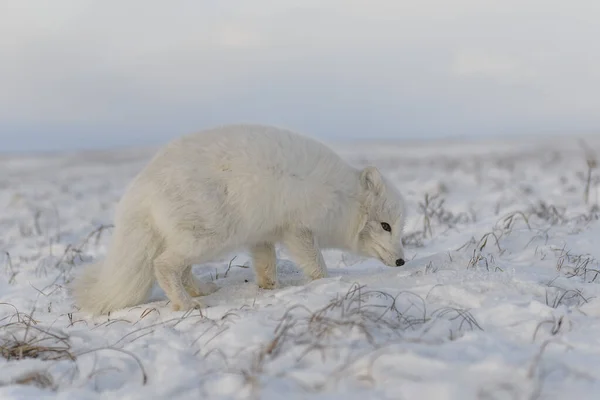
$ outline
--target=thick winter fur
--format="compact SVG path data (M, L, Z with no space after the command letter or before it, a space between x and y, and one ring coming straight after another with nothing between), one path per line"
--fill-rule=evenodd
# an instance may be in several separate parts
M378 259L388 266L403 264L404 252L401 240L405 216L404 202L399 192L373 167L355 169L322 143L287 130L263 125L228 125L181 137L165 145L129 186L116 209L115 229L106 259L90 266L74 281L74 298L83 311L100 314L144 302L156 280L170 300L174 310L185 310L202 306L194 297L214 292L216 285L198 280L191 274L191 265L204 263L237 250L248 249L251 255L258 285L267 289L277 287L275 245L282 243L310 280L327 277L327 271L321 249L339 249Z

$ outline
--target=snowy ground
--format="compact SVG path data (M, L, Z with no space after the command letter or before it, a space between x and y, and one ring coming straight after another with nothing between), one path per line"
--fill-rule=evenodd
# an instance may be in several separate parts
M408 144L380 143L339 144L336 149L353 164L375 163L398 184L407 199L409 212L406 241L408 262L403 268L388 268L374 260L363 260L337 252L326 253L331 278L307 283L284 253L280 253L279 278L283 288L272 291L258 290L247 255L242 252L209 265L193 267L197 275L218 284L221 289L204 300L209 306L203 313L172 312L158 287L149 303L94 319L77 311L65 286L77 267L105 254L114 205L129 180L146 162L153 151L127 151L45 156L0 156L0 398L123 399L419 399L600 399L600 228L597 192L600 171L592 169L588 202L585 198L588 165L596 160L573 138L493 142ZM600 139L587 139L588 146L600 151Z

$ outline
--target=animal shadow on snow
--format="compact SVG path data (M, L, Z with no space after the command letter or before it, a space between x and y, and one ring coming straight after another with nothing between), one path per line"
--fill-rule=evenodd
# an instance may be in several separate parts
M216 262L193 266L193 272L196 277L204 282L214 282L218 287L218 291L199 298L207 308L224 305L234 308L244 305L251 305L256 298L268 296L288 287L299 287L311 284L292 260L277 258L277 267L278 287L270 290L262 289L257 286L255 273L251 263L237 263L234 259L228 272L229 261L223 262ZM141 311L154 308L162 313L181 314L189 311L171 311L164 291L155 283L151 294L147 301L137 306L119 310L119 314L137 310ZM334 268L329 270L331 278L340 274ZM111 312L113 318L118 312Z

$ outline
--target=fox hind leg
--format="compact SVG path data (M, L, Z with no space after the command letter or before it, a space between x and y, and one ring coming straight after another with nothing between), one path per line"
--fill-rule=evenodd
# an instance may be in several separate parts
M171 306L174 311L184 311L196 308L201 308L202 304L198 301L192 298L186 289L183 280L183 274L187 269L188 264L185 259L172 252L167 250L154 260L154 268L156 277L159 285L163 290L168 298L171 302Z

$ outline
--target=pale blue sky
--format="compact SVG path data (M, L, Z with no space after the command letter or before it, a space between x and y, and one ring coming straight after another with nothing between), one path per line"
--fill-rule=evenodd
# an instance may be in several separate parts
M47 150L159 144L181 134L217 124L232 122L261 122L285 126L325 139L374 137L393 138L584 132L600 132L600 2L596 0L416 0L250 0L97 1L93 0L0 0L0 150Z

